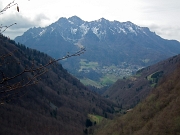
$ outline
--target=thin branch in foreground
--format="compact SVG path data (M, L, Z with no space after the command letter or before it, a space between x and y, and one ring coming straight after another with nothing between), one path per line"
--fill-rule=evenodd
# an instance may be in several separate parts
M61 58L57 59L52 59L44 65L36 66L34 60L33 60L32 64L29 68L27 67L24 68L21 72L9 77L5 75L6 74L2 71L4 70L0 70L0 96L1 104L3 104L3 102L8 101L5 99L8 99L12 97L14 93L15 94L20 93L22 89L20 89L28 86L37 84L39 81L39 77L44 74L49 70L48 67L49 66L54 64L58 62L59 61L72 57L76 56L80 56L82 54L86 51L85 48L81 48L80 50L72 54L69 54L69 53L65 56ZM10 56L11 57L16 50L13 51L7 54L0 56L0 58L1 62L2 62L7 58ZM0 65L1 65L0 67L9 65L7 63L1 63ZM17 61L16 62L19 66L19 62ZM31 75L29 74L28 76L28 73L31 73ZM19 92L15 90L20 90ZM19 78L23 77L22 78L22 79Z
M34 72L40 70L42 70L50 65L51 65L59 61L72 57L76 56L80 56L82 54L86 51L85 48L81 48L78 52L75 53L70 55L68 54L65 56L61 58L57 59L50 60L47 64L43 65L39 66L41 67L33 68L33 65L32 68L28 69L25 68L23 71L18 74L15 75L11 77L7 77L2 79L2 81L0 81L0 84L2 84L8 81L18 77L19 76L20 76L27 72Z
M14 23L8 26L2 26L1 24L0 29L0 33L2 33L6 31L6 30L14 25L18 24L16 23Z
M17 3L16 4L15 0L14 0L11 2L1 10L0 11L0 15L1 15L10 8L17 5L17 10L19 13L19 7ZM7 30L7 29L16 24L17 23L14 23L8 26L9 25L6 25L0 24L0 34L1 34Z
M19 4L15 3L15 0L11 2L6 6L6 7L1 10L0 11L0 15L4 13L2 12L4 12L13 6L17 5Z

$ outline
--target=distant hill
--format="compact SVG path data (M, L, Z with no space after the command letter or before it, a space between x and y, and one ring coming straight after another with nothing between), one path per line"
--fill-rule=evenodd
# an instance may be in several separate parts
M118 79L124 76L132 75L134 73L139 69L143 67L151 65L169 57L176 55L180 53L180 42L173 40L167 40L162 38L155 33L150 31L148 27L141 27L136 25L131 22L126 22L110 21L103 18L94 21L88 22L83 20L76 16L73 16L69 18L61 18L54 23L46 27L42 28L32 28L28 30L21 36L16 37L14 41L24 44L28 47L36 49L46 53L55 58L61 57L69 52L75 52L78 48L83 46L87 50L85 54L79 57L68 60L62 62L63 67L64 67L73 74L77 77L80 78L83 83L87 85L92 85L97 87L101 87L110 85Z
M138 103L144 99L154 87L156 87L159 82L163 76L166 76L172 73L177 67L180 63L180 55L177 55L157 63L151 66L149 66L138 71L137 71L136 75L127 78L121 79L120 79L114 84L106 91L103 94L103 96L107 98L112 100L118 104L123 108L128 109L132 108Z
M3 84L0 84L0 135L16 135L14 134L22 135L51 135L68 134L66 135L75 134L82 135L85 127L86 129L86 121L88 117L88 114L94 114L102 116L106 116L109 118L113 117L114 108L116 105L110 101L105 99L90 91L74 77L69 74L60 64L56 63L49 67L47 72L38 77L39 83L25 87L12 90L7 91L3 91ZM25 69L30 68L37 67L41 65L44 65L49 62L52 58L45 54L35 50L31 49L19 44L15 44L15 41L10 40L7 38L0 35L0 70L1 72L0 79L2 83L2 78L5 74L8 78L15 75L16 75ZM23 76L10 82L14 84L14 81L22 81L26 78L30 78L33 76L33 72L25 74ZM7 87L9 85L6 83ZM12 51L17 50L14 52Z
M164 134L172 135L176 135L180 134L180 68L178 65L178 68L163 78L159 84L151 93L148 97L137 105L133 110L129 110L125 115L120 117L116 117L114 120L105 122L104 120L100 126L99 124L99 129L95 131L94 135L130 135L166 135ZM170 59L168 60L172 60L174 59Z

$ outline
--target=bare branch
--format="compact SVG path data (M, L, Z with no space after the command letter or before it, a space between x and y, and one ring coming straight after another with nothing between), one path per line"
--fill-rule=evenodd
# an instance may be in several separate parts
M0 15L1 15L10 8L17 5L17 10L19 13L19 7L17 3L16 4L15 0L13 0L13 1L9 3L6 7L1 10L0 11ZM2 34L4 32L10 27L16 24L17 23L14 23L8 26L5 26L1 24L0 25L0 34Z
M79 51L73 54L69 55L69 54L61 58L52 60L50 61L46 64L44 66L42 65L36 68L33 68L33 65L31 69L25 69L21 72L20 73L15 75L11 77L3 77L3 79L4 80L0 81L0 84L2 84L8 81L18 77L19 76L20 76L27 72L34 72L40 70L42 70L50 65L51 65L56 62L59 61L69 58L75 56L79 56L85 52L86 51L85 48L81 48ZM2 76L3 74L1 70ZM9 56L7 53L6 57L8 55Z
M82 54L86 51L85 48L81 48L80 50L72 54L69 54L69 53L65 56L61 58L57 59L51 59L47 64L38 66L36 65L35 64L34 59L30 68L26 67L19 73L15 75L10 77L6 76L4 72L1 69L0 72L1 73L0 76L1 78L0 83L0 87L1 101L7 101L8 97L12 97L12 96L14 92L17 93L19 93L15 91L17 90L21 90L19 89L22 88L32 85L36 84L40 81L37 78L44 74L48 71L48 66L52 65L57 62L68 58L76 56L80 56ZM1 56L0 57L1 60L4 60L10 56L11 56L18 50L15 50L11 52ZM11 81L16 80L20 77L24 78L22 79L17 82L17 81L12 83ZM31 73L31 75L24 75L26 74L27 73ZM2 63L0 66L5 64L7 63ZM14 61L17 63L20 63L16 61ZM24 76L26 77L25 79L23 76ZM29 78L28 79L27 76L29 76ZM2 95L3 93L4 95L4 96Z
M0 11L0 15L4 13L2 12L4 12L13 6L17 5L19 4L15 3L15 0L11 2L10 2L7 6Z
M6 31L6 30L12 26L17 24L18 23L14 23L8 26L2 26L1 24L0 29L0 33L2 33Z

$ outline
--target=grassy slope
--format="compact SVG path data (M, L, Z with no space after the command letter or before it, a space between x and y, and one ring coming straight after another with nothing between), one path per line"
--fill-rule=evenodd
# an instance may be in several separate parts
M88 115L88 116L93 123L96 122L96 124L98 124L102 122L102 120L106 119L105 118L99 115L89 114Z
M103 123L96 132L97 135L125 135L129 134L136 135L140 135L144 134L149 135L164 135L166 134L171 135L180 134L180 69L176 70L171 76L164 78L158 87L152 91L152 93L142 102L135 107L132 111L121 117L118 117L112 121L106 122L108 123Z
M117 81L117 80L121 78L114 75L110 74L108 74L106 75L99 79L101 80L98 82L92 80L87 78L80 79L81 83L83 83L85 85L89 85L94 86L98 88L100 88L111 85Z

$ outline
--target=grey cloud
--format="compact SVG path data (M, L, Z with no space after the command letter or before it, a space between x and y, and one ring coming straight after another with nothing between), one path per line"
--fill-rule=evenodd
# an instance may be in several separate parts
M180 41L180 27L175 25L168 25L164 26L160 25L153 25L155 24L149 26L149 28L153 31L157 33L157 35L159 35L163 38L176 40Z
M50 20L48 17L43 14L38 14L33 20L33 22L37 23L41 22L40 23L43 23L44 20ZM43 24L41 24L41 25L42 25Z
M42 25L44 20L48 20L48 19L44 14L40 14L38 15L32 20L17 13L18 14L2 15L0 17L0 24L5 25L3 26L8 26L14 23L18 23L15 25L14 25L6 30L3 34L12 38L13 39L17 36L21 35L27 30L32 27L38 27Z
M33 22L32 22L27 18L24 17L20 15L14 15L16 16L12 15L8 15L8 16L3 17L1 23L4 25L9 25L13 23L18 23L16 24L18 25L11 27L11 29L16 28L23 28L30 27L34 25Z
M5 25L9 25L13 23L17 23L17 25L13 28L27 28L36 26L40 26L42 25L44 20L48 20L48 19L44 14L40 14L38 15L32 20L17 13L18 14L12 15L8 15L4 17L2 17L2 19L1 23Z
M1 0L0 3L0 11L3 9Z

